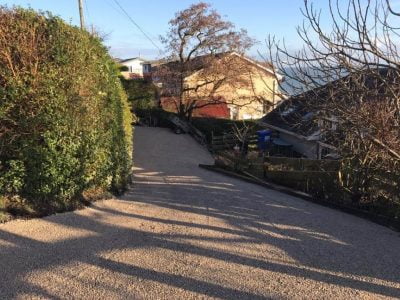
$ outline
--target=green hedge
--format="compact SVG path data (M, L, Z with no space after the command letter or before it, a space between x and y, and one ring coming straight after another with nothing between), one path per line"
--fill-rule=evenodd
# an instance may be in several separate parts
M174 128L174 126L169 119L171 116L176 115L176 114L164 110L160 108L142 109L137 108L139 109L135 109L135 113L140 122L147 125L152 126L171 128Z
M128 97L128 101L129 101L134 111L138 110L142 110L153 109L156 107L156 101L158 97L158 90L156 86L150 80L144 79L140 79L140 78L132 80L128 80L121 77L121 81L124 88Z
M39 13L26 9L0 7L0 198L24 203L38 212L46 213L72 208L85 192L96 189L119 192L124 189L130 177L132 150L132 118L126 97L118 77L119 71L99 38L66 23L59 18L46 13Z

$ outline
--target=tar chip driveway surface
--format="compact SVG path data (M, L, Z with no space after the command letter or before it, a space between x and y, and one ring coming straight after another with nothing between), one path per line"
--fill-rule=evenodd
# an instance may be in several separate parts
M0 225L0 299L18 298L83 299L190 299L209 298L232 299L335 299L400 298L400 238L398 233L356 217L254 185L198 168L199 163L212 163L211 156L187 135L176 135L166 129L152 128L135 128L135 185L121 198L97 202L91 207L78 211L27 221L19 220Z

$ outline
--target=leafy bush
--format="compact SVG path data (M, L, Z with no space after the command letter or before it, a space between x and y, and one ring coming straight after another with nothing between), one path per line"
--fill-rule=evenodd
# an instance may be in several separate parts
M119 66L119 70L122 72L128 72L129 71L129 67L124 65L120 65L122 66Z
M95 188L119 192L123 190L128 182L131 166L131 117L129 106L118 77L119 71L99 38L77 28L68 25L59 18L47 13L37 13L32 10L0 7L0 197L13 198L18 197L41 213L69 209L80 199L85 191Z
M155 126L167 128L174 128L174 126L169 119L171 116L176 115L176 114L164 110L160 108L142 109L137 108L135 111L135 114L140 121L142 123L151 126Z
M151 109L155 108L156 100L158 96L158 92L157 88L151 81L144 79L126 80L128 79L121 78L121 81L126 92L128 97L128 100L131 104L133 111L140 110Z

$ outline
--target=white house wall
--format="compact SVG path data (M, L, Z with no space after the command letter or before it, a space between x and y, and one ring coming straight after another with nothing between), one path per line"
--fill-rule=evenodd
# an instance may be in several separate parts
M128 72L130 73L134 73L143 76L143 67L142 65L143 61L139 60L131 60L133 61L129 61L122 63L122 65L127 66L129 70Z

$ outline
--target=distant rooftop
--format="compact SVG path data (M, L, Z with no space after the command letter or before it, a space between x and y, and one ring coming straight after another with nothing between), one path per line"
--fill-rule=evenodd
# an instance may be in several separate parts
M130 58L124 59L119 59L119 62L122 63L132 60L140 60L147 63L151 63L149 61L143 58L139 57L134 57Z

